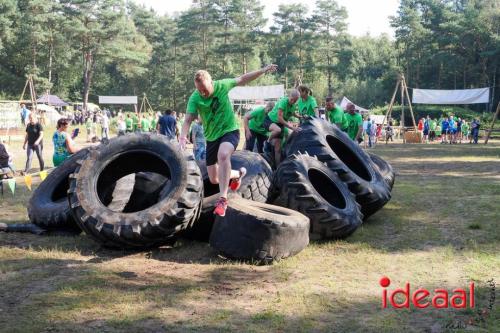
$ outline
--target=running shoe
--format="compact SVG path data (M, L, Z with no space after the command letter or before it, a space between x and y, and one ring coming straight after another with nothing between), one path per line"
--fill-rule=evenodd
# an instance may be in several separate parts
M227 206L227 199L223 197L220 197L215 206L214 213L216 215L221 216L219 217L224 217L226 212Z

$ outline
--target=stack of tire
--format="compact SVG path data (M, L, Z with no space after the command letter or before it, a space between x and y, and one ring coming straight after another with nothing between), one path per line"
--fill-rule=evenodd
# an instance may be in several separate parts
M131 134L112 139L95 147L80 151L54 170L35 191L28 206L28 214L32 223L44 230L62 230L79 234L83 230L86 234L105 247L128 249L141 249L173 244L180 235L210 242L211 246L228 258L269 262L296 254L306 247L310 239L334 239L348 236L361 225L362 221L382 207L389 200L395 174L387 162L375 155L368 155L334 125L314 117L302 124L302 131L294 133L287 142L284 152L285 159L274 172L266 160L258 154L246 151L236 151L231 158L232 169L247 168L247 173L238 191L231 194L225 217L215 217L213 213L219 190L218 185L210 182L205 164L195 162L191 154L185 152L162 136L151 134Z

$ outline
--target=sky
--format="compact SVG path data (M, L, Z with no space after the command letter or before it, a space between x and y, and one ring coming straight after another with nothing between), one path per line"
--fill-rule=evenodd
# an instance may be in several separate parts
M368 33L372 36L377 36L385 32L393 38L394 32L389 23L389 16L395 15L399 4L399 0L337 0L338 3L346 8L348 13L348 31L351 35L358 36L362 36ZM134 0L136 3L143 4L154 9L158 13L163 14L167 13L170 14L185 10L191 5L192 0L176 0L172 1L158 0ZM276 12L280 4L302 3L308 6L311 13L315 2L311 0L260 0L265 6L264 16L269 19L268 24L272 17L272 13Z

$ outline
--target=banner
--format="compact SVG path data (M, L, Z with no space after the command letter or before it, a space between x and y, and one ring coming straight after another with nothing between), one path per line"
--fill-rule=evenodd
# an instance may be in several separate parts
M47 175L47 171L45 169L44 171L40 171L39 175L42 181L46 179Z
M30 175L26 175L24 178L26 186L28 187L31 192L32 188L32 186L31 188L32 182L32 176Z
M489 94L490 88L481 88L479 89L453 90L442 90L420 89L413 89L412 102L416 104L468 104L489 103L490 94Z
M9 179L7 180L8 184L8 185L13 195L15 194L15 191L16 183L15 179Z

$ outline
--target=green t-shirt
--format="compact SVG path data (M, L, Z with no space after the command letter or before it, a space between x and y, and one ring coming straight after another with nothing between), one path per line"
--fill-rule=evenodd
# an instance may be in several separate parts
M267 130L263 128L263 123L265 119L266 115L266 110L264 106L260 106L262 107L258 107L251 111L251 118L249 121L248 127L253 131L257 133L265 135L267 134Z
M92 120L89 118L88 118L85 124L86 125L86 129L90 130L92 127Z
M334 124L338 124L338 123L342 124L343 123L344 113L343 109L339 106L335 106L335 108L329 111L327 111L327 115L330 122Z
M125 121L126 125L126 129L129 131L131 131L133 128L133 122L132 118L126 118Z
M229 91L236 86L236 79L225 79L223 80L213 81L214 92L210 97L206 98L200 95L199 91L195 90L190 97L187 106L187 113L200 115L203 124L205 137L207 141L215 141L227 133L240 129L236 117L228 95Z
M150 130L150 121L146 118L142 118L140 124L141 122L141 130L144 132L149 132Z
M297 112L297 103L296 103L292 105L289 104L289 98L287 97L283 97L276 103L272 111L269 112L268 116L274 123L278 123L278 111L280 108L283 112L283 117L285 121L287 121L291 119L295 112Z
M299 114L303 116L307 115L311 116L315 116L315 112L314 109L317 108L317 103L316 99L312 96L308 96L308 97L305 101L300 97L297 102Z
M469 125L467 123L463 123L461 128L463 133L468 133L469 129Z
M134 115L133 117L132 115L133 125L133 129L135 132L138 128L139 123L139 119L138 117Z
M151 124L150 128L153 130L155 130L157 126L157 119L155 117L151 117L153 118L150 118L150 122Z
M437 122L435 120L431 120L430 123L430 129L431 131L435 131L436 130Z
M350 113L345 113L344 116L344 131L346 131L349 137L353 140L355 139L359 129L359 126L362 126L362 122L363 122L361 115L355 112L352 116Z

